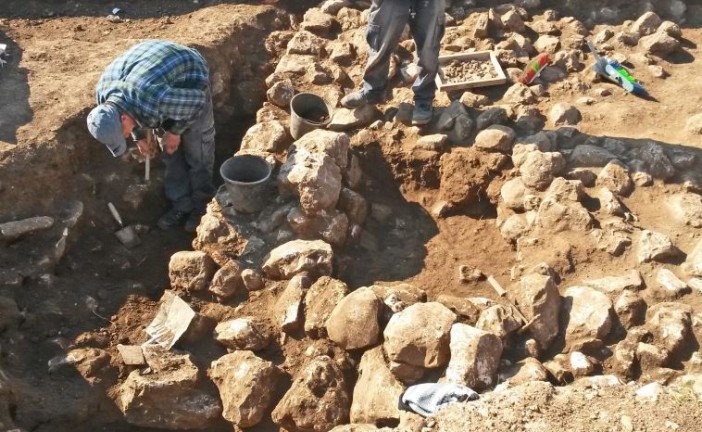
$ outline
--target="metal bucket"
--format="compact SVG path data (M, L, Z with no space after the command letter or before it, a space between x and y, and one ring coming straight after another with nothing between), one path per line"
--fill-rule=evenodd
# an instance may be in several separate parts
M272 172L272 167L266 160L259 156L253 155L237 155L230 158L223 163L220 168L220 174L224 181L233 207L237 212L246 213L254 213L260 211L265 205L268 194L267 189Z
M292 98L290 103L291 119L290 130L292 137L296 140L312 130L325 127L330 123L332 110L324 99L314 94L308 93L299 93Z

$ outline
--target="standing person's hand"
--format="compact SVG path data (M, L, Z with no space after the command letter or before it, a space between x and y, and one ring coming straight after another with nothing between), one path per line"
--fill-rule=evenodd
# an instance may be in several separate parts
M176 135L166 131L162 138L162 143L164 151L168 154L173 154L178 148L180 144L181 140L180 135Z
M157 149L155 140L150 140L147 138L143 138L145 139L137 140L136 144L141 154L145 157L151 159L155 157L157 152Z

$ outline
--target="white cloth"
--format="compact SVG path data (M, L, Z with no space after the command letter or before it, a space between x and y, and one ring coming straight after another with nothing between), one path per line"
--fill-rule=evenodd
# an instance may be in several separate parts
M449 404L456 402L464 402L478 399L479 395L474 391L468 387L462 385L449 383L427 383L411 386L405 391L401 397L401 407L415 412L421 415L426 416L434 414L441 408Z

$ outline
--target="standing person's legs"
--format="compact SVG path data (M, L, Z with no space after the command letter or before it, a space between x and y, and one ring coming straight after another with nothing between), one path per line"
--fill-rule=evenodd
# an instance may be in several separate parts
M192 212L186 222L185 229L190 232L194 231L206 209L207 202L214 196L215 190L212 180L215 152L215 134L213 110L211 94L208 87L206 103L200 115L192 125L182 136L182 145L184 152L184 159L188 166L188 173L191 192Z
M415 114L413 118L413 124L427 124L431 119L431 105L434 99L436 88L435 79L439 67L438 60L441 40L444 34L445 24L445 0L413 0L415 16L410 24L417 51L419 72L416 80L412 88L415 95Z
M373 0L369 15L369 21L366 32L366 39L369 47L367 67L364 73L363 90L350 94L342 100L342 104L348 108L355 108L370 103L377 103L384 100L387 92L389 65L391 57L397 46L405 26L408 23L410 0Z

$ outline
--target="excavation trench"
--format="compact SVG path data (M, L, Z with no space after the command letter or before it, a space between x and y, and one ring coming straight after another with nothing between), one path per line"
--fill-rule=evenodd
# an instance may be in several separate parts
M236 261L243 267L261 270L261 256L291 237L300 199L277 195L258 219L230 213L222 193L210 204L208 224L200 227L196 241L183 231L161 232L153 225L166 206L162 191L163 166L155 164L150 184L143 184L143 164L115 160L87 134L84 124L90 105L84 103L63 119L45 145L23 146L2 153L0 180L3 196L2 221L47 214L57 221L49 230L6 242L0 250L0 321L4 379L0 380L0 394L9 405L0 407L0 426L14 424L30 431L53 432L82 430L137 431L157 430L133 425L177 421L171 418L127 419L117 406L126 391L121 387L138 368L124 366L116 345L139 345L147 339L144 329L156 314L163 291L172 287L168 265L174 252L202 249L222 267ZM586 190L560 177L548 179L563 189L553 193L566 209L550 223L523 234L524 242L497 227L496 221L525 218L533 203L523 197L521 204L507 209L501 187L522 176L510 152L475 150L476 128L464 142L419 143L426 134L397 120L411 110L409 84L396 87L392 102L372 114L384 122L349 127L349 167L354 159L363 175L353 188L347 174L342 178L346 195L357 190L369 208L357 230L350 226L347 244L335 245L332 275L352 290L377 284L379 339L368 346L382 343L382 327L406 304L392 297L420 291L416 301L457 308L455 301L471 298L457 320L498 334L514 322L501 313L508 307L487 277L492 276L518 296L523 275L570 284L605 275L621 275L623 267L639 266L631 254L615 259L593 241L592 230L603 236L611 220L593 187ZM202 51L211 65L217 132L215 182L220 186L219 165L237 151L245 133L256 123L275 122L289 126L286 109L266 103L268 86L284 80L271 76L284 60L294 89L319 93L338 106L339 97L358 83L365 58L360 48L343 73L326 58L333 50L304 57L286 56L286 46L299 31L291 29L287 12L268 7L240 6L235 23L197 34L189 43ZM360 382L359 363L383 349L345 350L327 337L313 337L302 328L280 330L280 302L296 283L305 285L305 277L274 281L270 276L264 290L240 290L224 301L207 290L178 292L199 315L175 348L189 353L199 373L195 391L218 398L219 392L210 376L213 363L228 352L212 335L216 324L233 318L254 317L275 337L256 354L284 372L275 386L264 389L273 401L252 431L278 430L270 413L308 364L327 355L339 366L349 395ZM520 139L533 139L553 157L572 154L579 145L632 149L648 144L650 152L678 154L680 146L661 142L616 139L556 128L541 135L543 116L520 123L513 112L497 120ZM534 353L520 334L505 335L502 360L549 359L567 350L565 336L573 298L558 304L551 322L558 334L548 352ZM579 349L598 357L597 373L615 370L605 351L624 339L626 332L609 301L607 339L586 341ZM667 196L664 186L635 192L630 204L651 228L663 229L667 221L641 203ZM345 12L351 28L334 27L323 43L352 42L365 48L360 9ZM128 251L113 234L117 227L106 208L109 201L119 208L126 223L136 226L143 244ZM466 107L444 94L437 97L437 118L464 116L477 122L490 108ZM697 345L691 336L668 365L683 371ZM205 430L226 432L233 427L217 413ZM286 136L286 147L266 155L277 159L276 176L293 140ZM446 365L426 368L425 381L436 381ZM397 426L400 416L391 416L372 419L379 426ZM313 52L317 47L304 34L297 48ZM501 90L484 92L491 105L502 98ZM645 372L636 364L627 377L636 380ZM680 248L692 250L692 239L681 235ZM553 87L554 98L574 96L561 88ZM383 353L376 369L390 373ZM564 286L540 294L561 300L558 290ZM688 167L680 170L673 184L678 188ZM641 330L641 343L652 343L652 335ZM689 149L682 162L702 156ZM590 85L579 71L570 71L574 78ZM672 369L658 368L647 373L673 374ZM665 265L679 265L685 258L679 255ZM646 293L646 299L652 306L660 301ZM147 401L160 408L167 399ZM209 11L203 11L195 19L207 20ZM547 192L531 190L540 201ZM545 372L543 380L561 381ZM643 329L643 316L637 316L636 325ZM142 368L146 380L154 371ZM329 387L313 389L326 395ZM475 322L487 316L482 328ZM566 228L548 231L559 223ZM580 8L583 20L590 15ZM318 239L304 232L300 237ZM636 230L626 226L627 236Z
M17 303L4 316L13 323L3 322L2 344L4 360L4 371L8 377L9 405L0 422L4 426L14 423L27 430L40 431L99 430L125 431L150 430L128 425L108 394L109 388L122 372L112 372L90 383L71 366L57 366L69 346L110 346L138 336L155 312L157 301L168 284L168 261L172 253L191 248L192 235L180 231L160 232L154 223L167 206L162 190L164 167L157 161L152 168L150 183L145 184L143 164L116 160L86 132L85 117L91 106L86 106L52 129L56 133L47 145L21 146L3 152L4 166L0 176L4 204L0 210L1 220L16 220L39 215L51 216L57 221L54 227L41 233L7 242L0 252L0 276L3 299ZM192 43L209 61L215 94L216 140L215 184L223 183L217 172L220 164L237 151L243 134L255 121L255 112L265 99L264 77L271 71L271 58L262 43L270 31L284 28L285 12L270 8L242 7L242 16L247 15L252 18L229 27L228 34L206 44ZM107 202L115 203L126 224L137 225L142 244L132 251L124 248L114 234L118 228L108 211ZM56 257L57 243L63 239L67 247ZM109 330L110 324L104 317L121 327L118 333ZM98 309L91 311L90 300L98 302ZM228 430L223 423L210 430ZM95 366L101 369L106 364L98 362Z

